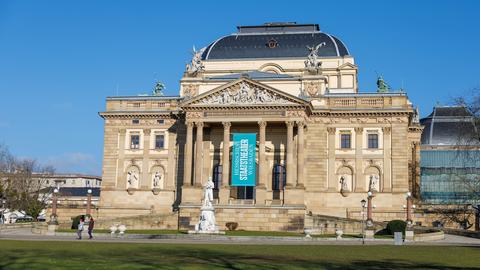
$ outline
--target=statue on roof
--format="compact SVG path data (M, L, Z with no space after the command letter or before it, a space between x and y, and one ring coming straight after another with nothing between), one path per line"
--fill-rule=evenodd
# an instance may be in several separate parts
M418 107L416 107L413 113L412 122L412 123L417 124L421 123L420 122L419 115L419 111Z
M204 70L204 67L202 59L202 55L205 49L205 48L199 49L201 50L196 51L195 46L193 46L192 53L192 58L191 63L186 65L186 69L187 73L191 75L195 75L199 72Z
M327 43L323 42L315 46L309 47L311 46L306 46L309 51L309 53L305 62L305 67L308 71L317 73L319 69L320 69L322 64L319 60L318 50L322 47L326 45L326 44Z
M155 86L153 91L153 95L156 96L162 96L164 95L163 90L165 89L165 85L162 83L158 81Z
M387 93L391 89L389 85L385 82L382 76L378 76L377 81L377 92L380 93Z

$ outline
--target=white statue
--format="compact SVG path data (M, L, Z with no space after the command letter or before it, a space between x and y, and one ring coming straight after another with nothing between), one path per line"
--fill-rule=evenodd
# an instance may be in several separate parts
M304 62L305 64L305 68L310 71L312 72L316 72L320 69L321 65L321 62L317 59L319 58L318 51L321 47L325 46L327 44L324 42L321 43L315 46L309 47L311 46L307 46L307 49L310 51L306 61Z
M153 179L153 187L155 188L159 188L161 187L162 175L159 171L156 171Z
M186 65L186 70L190 75L194 75L198 72L204 70L204 67L203 62L201 58L205 48L203 48L198 51L196 51L195 46L193 46L192 57L191 63Z
M378 191L379 176L375 174L376 175L370 175L369 180L369 191Z
M340 177L341 191L346 191L350 190L348 188L348 184L345 176L342 176Z
M210 176L207 182L204 187L204 200L203 205L207 207L211 207L212 206L213 198L213 194L214 182L213 182L211 177Z
M130 170L127 174L127 178L128 188L137 188L138 186L138 176L136 171L134 170Z
M418 124L420 123L419 116L419 111L417 106L413 114L412 123Z

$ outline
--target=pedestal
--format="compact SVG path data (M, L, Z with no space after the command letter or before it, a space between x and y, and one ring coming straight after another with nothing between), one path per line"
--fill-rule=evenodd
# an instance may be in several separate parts
M225 232L224 231L220 231L218 226L216 226L215 213L213 206L207 206L203 205L201 209L200 219L199 221L195 226L195 230L193 231L191 230L187 232L190 234L225 234Z
M412 230L408 230L408 228L405 232L405 240L413 241L414 239L414 231Z
M46 235L54 236L57 228L58 228L58 224L56 223L48 223L48 225Z
M371 229L366 229L365 232L365 239L373 240L374 238L375 230Z

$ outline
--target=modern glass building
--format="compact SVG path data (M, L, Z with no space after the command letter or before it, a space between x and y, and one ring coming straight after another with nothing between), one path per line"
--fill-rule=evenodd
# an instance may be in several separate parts
M465 107L444 107L437 106L428 117L421 119L421 124L425 126L421 140L422 144L421 149L421 198L424 203L431 204L480 204L480 145L478 141L477 132L474 122L474 118Z

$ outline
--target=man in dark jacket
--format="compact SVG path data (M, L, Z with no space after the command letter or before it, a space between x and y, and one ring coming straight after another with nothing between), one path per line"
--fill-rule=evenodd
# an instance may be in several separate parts
M89 223L88 226L88 231L89 239L92 239L93 238L92 234L94 227L94 221L93 217L90 217Z

